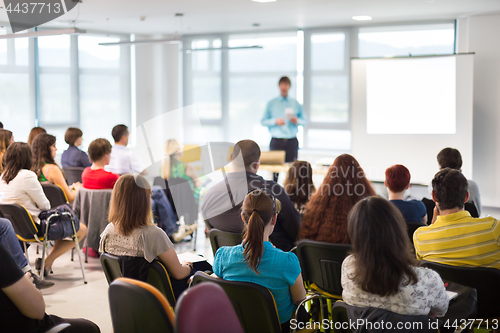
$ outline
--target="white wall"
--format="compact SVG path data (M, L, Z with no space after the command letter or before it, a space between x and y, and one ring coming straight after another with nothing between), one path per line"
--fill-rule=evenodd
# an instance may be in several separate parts
M500 40L499 36L500 28L500 14L495 15L483 15L458 19L458 37L457 52L475 52L474 61L474 78L473 83L474 87L473 146L473 179L478 183L481 193L482 205L500 207L500 136L499 132L500 128Z

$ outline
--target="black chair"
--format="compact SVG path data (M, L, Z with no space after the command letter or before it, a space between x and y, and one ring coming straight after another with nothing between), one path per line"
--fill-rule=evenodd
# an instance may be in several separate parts
M311 294L319 299L322 318L328 318L328 313L331 313L332 303L342 298L341 271L342 262L348 255L351 249L351 245L347 244L335 244L304 239L298 242L296 253L299 260L302 271L302 276L307 290ZM326 304L323 304L322 299L326 299Z
M407 227L407 231L411 244L413 244L413 235L415 231L419 228L427 225L422 222L406 222Z
M242 234L238 233L225 232L214 228L210 230L209 235L211 245L214 256L219 248L223 246L233 246L241 244L242 240Z
M281 327L273 295L268 289L257 284L246 282L242 282L228 281L207 275L207 274L198 271L194 276L192 286L198 285L199 283L212 282L222 287L230 300L243 328L246 333L281 333ZM210 306L210 304L205 305Z
M391 332L438 332L439 328L442 324L438 319L425 315L402 315L378 308L368 307L357 307L348 305L341 301L337 301L334 305L332 311L332 322L335 323L335 333L352 333L350 322L356 322L356 332L370 332L374 333ZM409 329L397 329L397 326L401 324L410 323ZM371 325L369 329L367 325L368 321Z
M18 204L0 204L0 213L11 222L19 240L23 242L25 253L29 263L28 251L27 250L26 243L37 243L43 245L41 272L43 273L45 266L45 256L48 243L48 233L50 220L55 217L57 213L50 215L47 220L45 229L43 233L43 236L39 237L38 225L33 220L28 211L22 206ZM72 218L72 224L74 233L72 237L75 243L79 259L84 282L86 284L87 282L77 234L74 222ZM45 274L40 274L42 280L44 279L44 275ZM30 238L23 238L29 235ZM62 213L66 215L70 213Z
M82 183L82 179L81 177L82 173L85 168L81 167L64 167L63 170L65 175L66 181L68 185L72 185L73 183L78 182Z
M428 222L426 223L430 224L433 218L433 211L435 206L435 202L434 201L427 198L423 198L421 201L423 202L426 207L427 212ZM471 217L478 218L479 214L475 205L473 201L465 203L464 207L466 211L470 213Z
M114 332L121 333L174 333L175 316L171 306L162 294L152 286L144 282L132 279L124 278L119 278L111 283L108 293L109 297L109 303L113 327Z
M452 266L428 261L422 261L421 266L432 269L439 273L442 279L446 281L455 283L472 288L477 289L477 317L483 318L496 317L500 317L500 270L495 268L475 267Z
M116 256L106 253L102 253L100 256L100 262L107 280L109 284L119 277L122 277L122 275L119 262L119 258Z
M159 260L155 260L149 265L148 276L146 282L150 284L161 292L167 299L171 306L175 306L176 300L173 289L169 274L165 266Z
M46 182L45 182L41 184L45 195L49 201L52 209L66 203L68 203L68 200L64 191L60 186Z

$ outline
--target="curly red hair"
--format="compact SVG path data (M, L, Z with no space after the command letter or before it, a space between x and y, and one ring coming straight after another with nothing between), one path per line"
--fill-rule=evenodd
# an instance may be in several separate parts
M334 243L350 244L351 242L347 232L347 216L352 207L359 201L367 197L376 195L375 191L358 162L354 157L348 154L344 154L337 157L334 162L330 167L321 185L308 203L307 208L302 221L302 225L299 238Z

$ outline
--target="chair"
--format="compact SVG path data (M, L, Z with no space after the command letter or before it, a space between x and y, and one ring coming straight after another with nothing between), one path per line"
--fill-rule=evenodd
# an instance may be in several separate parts
M304 239L298 242L296 253L299 260L302 271L302 276L307 290L315 296L320 298L321 312L322 318L328 318L327 313L331 312L332 305L331 304L337 300L342 299L341 270L342 262L348 255L352 245L344 244L335 244ZM324 307L321 298L326 299L327 301Z
M429 268L438 272L442 279L446 281L455 283L472 288L477 289L477 317L485 318L494 317L500 317L500 270L495 268L475 267L452 266L428 261L422 261L421 266Z
M28 252L27 250L26 243L36 243L43 244L42 259L42 265L41 270L43 273L45 266L45 256L47 245L50 220L58 214L53 214L47 218L46 227L43 237L38 237L38 225L33 220L28 211L22 206L18 204L0 204L0 211L5 218L9 219L13 226L17 236L23 243L26 256L29 262ZM83 263L80 251L79 241L76 232L74 221L72 218L72 224L74 233L72 237L75 243L77 250L81 268L84 283L87 284ZM27 235L32 235L32 238L23 238ZM41 279L44 280L44 274L41 274ZM70 213L62 213L66 215Z
M273 295L268 289L254 283L229 281L210 276L201 272L196 272L193 279L192 286L196 286L200 283L211 282L218 284L226 293L231 302L236 313L245 332L250 333L277 333L281 332L281 327Z
M215 333L223 332L242 333L244 332L237 315L228 297L224 291L219 285L210 282L206 282L197 285L184 292L177 302L175 309L176 316L175 329L176 333L190 333L194 332Z
M358 307L348 305L342 301L338 301L333 305L332 314L332 321L335 326L335 333L352 333L351 327L351 323L356 322L355 328L357 332L370 332L374 333L399 331L400 332L437 332L441 323L435 318L425 315L405 315L399 314L378 308L368 307ZM412 323L402 329L396 328L399 323L407 324ZM369 327L367 323L371 324Z
M435 202L434 201L427 198L423 198L421 201L423 202L426 207L428 219L428 224L430 224L433 218L433 211L435 206ZM471 202L466 202L464 206L464 209L470 213L471 217L478 218L479 216L476 206L474 202L470 201Z
M214 256L219 248L223 246L233 246L241 244L242 240L242 236L241 233L237 233L225 232L214 228L210 230L209 235L211 245Z
M144 332L153 333L174 333L173 327L175 320L175 316L169 303L161 293L151 285L137 280L125 278L119 278L111 283L108 291L112 322L114 332L123 333L140 333Z
M176 301L176 297L175 297L172 285L169 274L165 266L160 261L154 260L149 267L147 280L146 282L150 284L160 291L166 298L171 305L175 307Z
M100 236L108 224L108 213L112 190L91 190L81 187L77 194L73 203L73 208L82 223L88 228L85 240L85 246L88 249L85 252L85 262L88 263L88 250L89 246L97 252L99 247Z
M66 179L66 181L68 185L72 185L73 183L78 182L82 183L82 178L81 178L83 171L86 168L82 167L65 167L63 169Z
M419 228L423 226L428 226L422 222L406 222L407 227L407 231L411 244L413 244L413 235L415 231Z
M118 259L118 257L107 253L102 253L100 256L100 262L107 280L109 285L110 283L116 279L123 276L120 267Z
M51 208L53 208L57 207L66 203L68 203L68 200L64 191L59 185L52 184L52 183L45 182L41 184L46 197L49 201L51 206Z

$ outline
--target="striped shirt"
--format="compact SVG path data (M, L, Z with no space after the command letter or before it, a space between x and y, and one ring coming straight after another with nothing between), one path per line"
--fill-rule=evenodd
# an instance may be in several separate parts
M500 268L500 230L499 221L490 216L482 218L472 218L467 210L443 216L438 216L436 221L432 226L418 228L414 234L414 244L418 260L424 260L457 266L476 266Z

